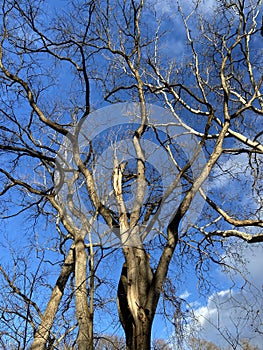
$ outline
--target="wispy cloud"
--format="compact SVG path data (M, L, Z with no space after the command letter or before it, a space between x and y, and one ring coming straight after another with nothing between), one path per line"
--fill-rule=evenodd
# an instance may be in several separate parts
M187 14L196 9L198 2L198 11L204 15L207 14L212 14L215 9L216 6L218 6L218 2L215 0L205 0L201 1L185 0L177 1L167 0L163 0L161 1L156 1L155 6L156 10L160 11L163 14L174 14L178 12L178 3L180 7L181 5L182 10Z

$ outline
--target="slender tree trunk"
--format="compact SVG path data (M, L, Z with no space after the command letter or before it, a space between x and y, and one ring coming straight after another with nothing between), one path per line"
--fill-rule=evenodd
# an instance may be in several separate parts
M78 334L77 340L78 350L93 350L93 314L90 312L88 304L87 285L86 281L87 277L87 256L83 239L79 238L75 243L75 270L76 292L76 315L79 329Z
M64 290L70 275L74 270L74 249L73 245L70 249L68 254L62 267L61 272L58 278L47 306L42 318L38 329L35 335L34 340L32 346L32 350L46 350L46 345L49 341L49 337L51 328L52 327L57 310L64 292Z

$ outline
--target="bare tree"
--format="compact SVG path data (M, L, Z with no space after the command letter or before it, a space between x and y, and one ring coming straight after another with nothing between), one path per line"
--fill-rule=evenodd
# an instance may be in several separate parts
M202 349L211 350L219 350L219 347L215 344L211 342L208 342L204 340L192 339L190 343L191 348L194 350Z
M256 44L263 42L259 32L261 1L214 1L215 11L206 15L201 1L193 1L187 9L183 3L176 2L176 20L184 26L183 33L173 18L161 12L158 2L138 0L72 1L57 13L51 7L47 13L43 1L29 0L22 1L4 0L2 7L0 62L1 77L0 138L2 211L4 218L9 219L30 210L38 217L49 217L58 234L55 250L63 255L61 269L44 312L39 312L39 326L32 325L35 332L32 349L46 349L66 285L74 269L75 314L78 332L76 342L79 350L94 349L94 303L100 278L97 274L99 261L116 253L115 244L120 245L124 262L116 291L118 298L118 317L124 330L127 350L150 349L152 325L160 298L164 296L169 267L176 257L174 249L178 248L178 260L192 259L202 278L202 268L213 262L223 264L222 249L227 238L240 239L248 243L263 242L262 225L261 168L263 148L262 141L262 57ZM201 218L193 217L201 200L205 208ZM19 293L9 276L1 271L10 288ZM107 106L98 113L93 109L102 102ZM151 158L158 159L160 171L151 164ZM185 50L179 54L175 48L185 43ZM180 32L184 39L171 41ZM119 112L123 120L119 123L114 119ZM14 204L10 207L10 197Z

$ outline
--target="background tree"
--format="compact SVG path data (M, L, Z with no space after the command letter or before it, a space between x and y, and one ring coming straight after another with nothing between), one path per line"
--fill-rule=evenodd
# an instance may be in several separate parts
M205 274L213 262L225 266L230 262L224 255L226 238L239 239L249 243L262 242L261 188L262 136L262 62L260 28L260 1L214 2L215 16L205 14L202 1L192 2L187 9L177 1L175 19L160 11L160 4L149 1L71 1L57 12L42 1L26 0L22 2L3 0L2 11L0 59L1 79L0 137L2 214L7 220L31 212L30 223L42 231L34 250L41 248L46 258L42 266L52 263L57 277L45 306L38 306L37 290L24 288L23 294L14 273L1 269L5 284L30 309L35 309L39 321L29 322L32 316L14 313L30 330L23 339L23 349L34 336L32 349L58 348L69 333L75 339L78 349L92 349L94 345L94 307L106 304L105 290L99 287L110 283L99 266L107 258L109 262L121 253L101 239L109 232L102 228L102 221L119 241L124 262L114 289L118 297L119 320L124 330L127 349L150 349L151 329L160 298L164 299L173 312L172 323L177 327L184 311L176 299L174 285L184 273L181 268L168 279L169 265L184 266L189 260L195 267L204 289L210 284ZM101 133L97 139L90 138L83 130L96 129L106 120L108 108L97 125L89 125L93 109L121 101L137 103L138 109L126 111L137 116L136 122L126 125L128 130L111 128L108 135ZM169 160L169 166L161 174L151 166L145 140L151 141ZM150 103L166 108L169 119L162 119L166 132L162 134L149 110ZM116 149L112 135L125 138L130 137L133 160L124 161L120 154L128 154L121 142ZM67 320L67 327L59 330L58 315L62 300L75 311L74 322L70 317L71 313L61 313ZM103 164L100 176L95 172L101 152L112 143L112 161ZM200 221L191 222L191 214L196 198L202 198L206 205ZM194 137L192 154L186 156L178 144L185 133ZM161 185L166 173L172 178L170 186ZM112 194L114 205L105 200L104 191ZM176 198L173 191L181 185L181 195ZM198 163L203 151L207 160L203 164ZM164 202L171 208L163 214ZM174 133L174 123L178 126L181 133ZM176 23L184 23L184 34ZM176 51L184 42L184 53ZM127 198L132 194L132 201L128 207ZM68 284L74 272L74 284ZM86 148L80 142L84 137ZM14 337L11 330L7 337ZM148 239L149 231L154 235Z
M222 349L215 344L211 342L209 342L205 340L192 339L190 343L191 349L196 350L217 350ZM245 340L241 340L241 343L242 349L247 350L258 350L258 348L256 345L255 347L248 342L250 341ZM226 349L233 349L233 347L229 346L231 347L223 348Z

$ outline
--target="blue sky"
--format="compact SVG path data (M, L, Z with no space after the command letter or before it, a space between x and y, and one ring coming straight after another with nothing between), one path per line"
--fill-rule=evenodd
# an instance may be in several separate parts
M188 277L188 281L195 281L192 283L186 282L185 287L185 291L181 290L187 302L193 307L195 315L200 322L202 329L199 336L214 342L218 345L223 346L228 346L227 338L236 337L236 327L239 323L240 336L250 339L253 344L262 347L262 291L263 279L261 266L263 262L262 245L249 246L245 243L230 240L226 247L227 254L235 253L239 252L244 259L243 265L236 260L231 258L231 266L242 271L244 279L248 280L246 284L237 272L228 270L223 272L218 266L211 267L208 275L214 279L214 283L216 287L214 291L204 297L197 293L195 272L193 268ZM221 200L226 202L230 200L233 195L235 199L234 203L229 201L229 208L234 205L237 208L246 208L246 204L254 201L258 206L258 199L257 194L252 198L245 189L251 188L252 183L247 181L249 169L244 170L244 166L247 162L247 156L242 154L233 160L225 161L223 156L220 162L221 168L216 167L213 173L214 179L207 184L210 192L221 192L226 195ZM167 14L177 26L180 22L178 17L171 15L177 12L177 6L176 2L164 1L159 1L156 6L160 13ZM214 0L201 2L201 13L208 20L214 16L215 7L218 2ZM182 41L177 42L173 37L169 44L170 54L179 52L178 60L186 54L185 47ZM253 38L254 49L258 52L262 51L263 41L259 34ZM192 1L182 1L182 7L190 13ZM222 175L222 170L231 170L232 176L226 173L224 176L217 177L217 173ZM258 130L262 130L263 122L257 119ZM250 326L253 321L255 325L261 323L259 327L259 332L254 328ZM253 308L260 310L258 319L254 313ZM248 229L248 232L257 232L257 230ZM219 334L218 327L220 327L223 334ZM243 183L241 189L239 180Z
M239 274L233 274L235 270L221 271L219 266L211 265L207 274L213 283L210 291L205 295L200 294L198 290L198 278L195 268L191 260L184 268L187 274L176 271L176 263L180 260L176 255L168 276L175 281L177 296L186 300L182 304L183 309L190 308L194 313L203 328L198 335L223 346L227 345L227 340L217 331L218 325L223 332L228 331L234 338L237 324L241 325L241 337L252 337L252 343L262 345L262 336L249 326L254 315L250 308L250 299L253 295L252 307L262 311L262 291L263 279L260 268L263 263L262 245L248 246L243 243L237 243L232 240L225 244L226 253L223 248L219 254L225 262L230 263L237 269L242 271L247 282L244 286ZM234 195L236 209L246 207L247 202L255 201L255 206L258 198L247 195L245 189L251 188L252 183L245 181L249 173L243 169L243 165L247 160L245 155L236 157L234 162L223 157L221 161L221 168L216 167L213 172L213 179L207 183L207 190L218 194L222 192L227 194L221 199L228 202ZM46 259L56 256L52 249L52 237L48 235L48 230L54 230L54 225L49 225L43 220L39 220L32 235L32 221L29 221L27 215L22 215L21 218L11 219L7 224L2 220L1 227L2 231L22 250L29 246L33 241L36 247L38 243L49 242L50 251L46 251ZM174 57L181 64L189 51L185 48L182 24L178 17L171 15L178 9L176 4L167 0L157 1L156 11L169 16L169 22L177 26L179 34L175 37L170 36L163 48L168 57ZM173 325L164 320L162 316L157 314L155 320L153 331L153 336L169 339L173 346ZM116 281L119 277L122 261L120 251L118 251L116 260L110 261L109 265L115 265L113 270L110 266L111 278ZM201 7L203 15L209 19L213 14L215 1L211 0ZM68 91L67 77L70 72L66 68L60 69L56 67L56 72L61 74L58 83L64 82L64 90ZM58 1L48 1L49 6L53 6L59 10L65 6L65 0ZM228 258L240 252L245 259L240 267L238 260ZM105 332L111 330L110 316L108 326L102 324L98 315L98 328L102 327ZM5 247L5 253L1 258L2 263L9 259L8 246ZM254 41L258 49L262 48L262 38L258 37ZM183 1L184 8L188 11L192 1ZM121 334L120 327L114 324L113 329L117 334ZM227 171L231 170L231 176L227 173L222 176L222 170ZM57 275L53 274L49 281L55 280ZM240 188L240 181L247 185ZM36 270L36 265L32 264L32 271ZM2 244L6 244L4 235L1 235L4 239ZM253 319L254 324L257 325L258 320ZM191 323L189 319L189 324L186 328L186 333ZM179 247L175 254L180 252ZM107 293L107 288L102 292ZM231 191L228 190L231 183ZM262 332L262 328L258 329Z

